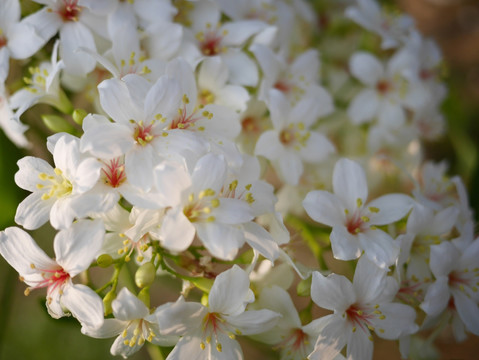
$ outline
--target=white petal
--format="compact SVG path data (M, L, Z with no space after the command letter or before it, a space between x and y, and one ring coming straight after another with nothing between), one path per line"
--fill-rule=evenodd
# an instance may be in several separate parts
M244 20L240 21L230 22L222 26L221 31L226 30L227 34L223 37L223 43L227 45L238 46L242 45L246 40L252 36L265 28L266 28L267 24L262 21L256 20Z
M373 325L376 328L376 334L381 338L393 340L405 335L409 335L417 331L419 327L415 323L416 311L411 307L403 304L395 303L389 303L380 305L380 310L385 317L384 319L375 318L375 321ZM385 331L377 331L379 328Z
M199 88L203 89L214 90L219 89L224 87L227 81L228 77L228 69L219 56L215 56L213 57L205 58L202 62L200 68L198 76L198 84Z
M182 336L194 329L199 327L203 319L207 312L207 308L196 302L185 302L183 297L181 295L175 303L168 303L160 307L160 309L154 312L161 329L161 333L167 335L173 335Z
M310 191L306 196L302 204L308 215L314 220L318 222L332 227L336 225L343 225L345 222L345 214L343 205L337 196L326 191L318 190L316 191Z
M279 155L283 153L283 148L279 141L278 134L275 130L268 130L263 132L256 143L255 154L263 156L269 160L276 160L279 156Z
M102 220L81 220L71 225L68 229L60 231L56 236L54 242L54 249L57 262L73 277L82 271L87 269L98 254L102 245L105 232Z
M382 268L386 268L395 263L399 255L399 245L386 233L379 229L375 230L370 230L366 232L357 234L361 248L365 251L365 255L378 266Z
M229 71L229 80L232 84L236 84L246 86L255 86L258 82L258 70L255 62L243 52L235 50L231 48L227 53L222 56L223 61L225 62L228 67Z
M366 257L362 256L358 261L354 276L353 285L359 302L365 304L375 302L376 300L384 289L386 285L386 279L387 271L380 268Z
M81 330L82 334L95 338L101 339L104 338L110 338L119 334L125 329L128 323L120 320L114 319L105 319L103 325L97 328L82 326Z
M448 278L444 276L436 279L436 281L429 286L424 300L420 307L427 314L433 316L439 315L446 307L450 298L450 291L448 285Z
M235 264L232 268L223 272L217 276L209 294L209 308L211 312L216 312L232 316L238 315L244 311L247 304L253 301L255 296L251 300L251 291L249 288L250 282L248 276L245 271Z
M176 116L179 108L181 108L181 101L183 94L181 91L183 90L180 86L180 84L176 78L171 78L167 76L162 76L149 90L145 100L144 111L147 119L153 119L157 114L161 114L164 118L169 118L172 116ZM195 98L190 98L190 102L195 103Z
M198 160L192 174L192 182L195 193L198 193L209 188L216 192L220 191L223 185L226 174L226 163L223 156L212 154L207 154Z
M29 191L34 192L38 190L36 186L40 181L39 177L38 177L40 173L52 174L53 168L43 159L30 156L26 156L18 161L17 163L19 170L15 175L15 183L21 188Z
M314 163L318 163L328 158L331 154L335 152L335 147L327 137L320 133L315 131L309 132L310 136L305 146L300 149L300 155L303 160L307 162Z
M20 225L22 225L25 229L32 230L38 228L47 222L50 216L50 212L55 200L51 199L43 200L42 197L42 193L38 192L34 192L26 198L18 205L15 216L15 222Z
M363 169L358 163L343 157L336 163L333 174L333 184L334 194L338 196L346 207L351 211L357 207L358 198L360 199L363 205L365 203L368 195L368 188L365 174Z
M73 75L84 75L90 72L95 68L96 62L90 55L83 52L77 51L79 47L87 48L96 51L95 43L91 32L85 25L80 22L65 22L60 29L60 35L61 47L60 49L61 57L65 64L65 71Z
M49 11L50 7L45 7L40 10L28 16L21 21L25 23L34 27L36 32L44 41L38 46L41 47L57 33L59 29L62 25L62 21L58 15L58 14Z
M37 52L43 45L43 40L36 32L33 26L28 24L24 22L20 22L10 27L9 31L8 44L8 48L11 53L11 57L17 59L25 59L31 56Z
M338 355L346 343L346 338L345 333L348 329L346 325L346 320L339 316L332 314L333 315L328 315L319 319L324 325L324 327L316 342L314 350L307 358L311 360L336 360Z
M294 304L288 292L277 285L263 288L256 304L261 308L269 309L283 316L278 321L276 326L284 329L301 327L301 321ZM278 338L279 342L282 340Z
M154 149L150 144L144 145L146 146L136 145L125 155L125 172L130 183L135 186L140 188L145 191L149 191L153 184L153 177Z
M123 321L129 321L138 319L142 319L148 315L149 311L145 304L135 296L125 287L123 287L118 294L115 300L113 300L112 305L113 313L116 318Z
M454 303L457 311L461 319L465 324L467 329L475 335L479 335L479 308L477 303L470 298L464 293L460 291L454 291L453 295L454 299Z
M211 254L219 259L228 260L233 260L237 253L238 249L242 246L244 241L243 234L236 226L213 222L211 223L196 223L195 226L197 233L197 235Z
M115 123L108 123L106 124L101 124L87 129L81 139L81 151L84 152L89 151L94 155L103 159L108 159L120 156L124 154L133 147L135 142L132 129L127 125Z
M279 255L278 246L269 232L268 232L262 227L258 224L254 222L250 222L243 225L244 229L244 234L246 242L253 248L258 251L261 255L270 260L273 261L277 259Z
M336 274L331 274L326 277L317 271L314 271L312 276L311 297L314 302L321 307L330 310L335 310L341 313L345 311L350 305L356 303L356 295L352 284L346 277Z
M218 207L213 210L212 214L215 218L217 222L221 223L230 224L239 224L251 221L254 217L252 213L251 208L248 203L242 200L231 198L220 198L220 203Z
M160 241L164 247L170 250L179 252L185 250L189 247L193 240L196 230L195 228L184 214L181 207L178 209L173 209L167 212L160 229Z
M357 237L349 233L344 225L337 225L339 226L334 226L330 235L330 238L333 254L336 259L345 260L350 260L358 258L361 254L361 250L359 246L359 242Z
M351 57L349 65L351 73L364 84L374 86L383 75L384 73L384 67L375 56L365 52L357 52Z
M360 330L355 332L348 331L347 335L347 355L348 359L372 360L373 350L373 342L369 339L370 333L368 329L364 331Z
M267 331L273 327L277 322L281 316L279 313L270 310L264 309L263 310L251 311L246 311L238 315L234 316L225 316L225 319L236 329L240 330L242 334L247 335L257 334L264 331Z
M364 89L357 94L351 102L348 108L348 115L354 124L361 124L367 122L371 120L376 116L379 106L379 100L376 92L370 89Z
M458 266L460 259L461 254L457 248L450 242L445 241L438 245L432 245L430 248L430 263L429 263L431 270L435 277L447 276Z
M190 188L192 184L191 178L185 167L181 164L163 162L155 168L155 186L165 199L166 205L175 207L181 203L183 192Z
M61 304L69 310L78 321L88 327L96 328L102 325L104 320L103 313L104 312L102 299L91 289L84 285L76 284L71 286L65 286L63 289L63 294L61 298Z
M401 194L387 194L371 201L367 205L368 208L378 208L380 211L376 213L372 212L369 216L371 225L384 225L392 223L401 219L410 211L415 201L409 196Z
M301 176L303 172L303 164L299 156L295 153L290 152L286 151L278 160L279 167L279 171L280 175L284 178L285 182L291 185L297 185Z
M0 253L7 262L22 276L39 272L37 269L54 269L58 267L55 261L48 257L40 247L35 242L30 235L21 229L16 227L10 227L0 233ZM34 263L35 268L30 267Z
M125 82L117 79L110 79L104 81L98 85L98 89L100 96L100 103L107 114L114 120L123 124L128 124L131 119L138 121L144 120L143 115L142 106L133 102L130 95L129 90Z

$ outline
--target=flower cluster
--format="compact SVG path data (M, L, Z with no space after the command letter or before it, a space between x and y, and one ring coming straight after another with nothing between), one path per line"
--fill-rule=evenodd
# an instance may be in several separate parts
M27 232L16 226L0 231L0 253L28 286L24 294L46 287L46 307L53 318L73 315L81 325L81 333L94 338L114 338L110 353L128 358L147 342L171 350L166 359L243 359L239 338L247 336L278 351L282 359L372 359L375 337L399 341L402 357L408 357L411 339L430 327L451 325L457 341L464 340L467 331L479 336L479 239L474 239L474 225L465 187L460 177L447 177L447 164L428 161L422 154L422 142L440 138L447 126L439 108L447 92L440 78L441 54L434 42L420 35L410 17L383 8L374 0L351 0L349 6L326 0L319 23L312 5L304 0L30 0L1 0L0 9L0 126L17 146L28 147L37 104L47 104L40 123L52 132L45 142L54 162L30 155L19 160L15 184L31 193L18 206L14 221L28 231L50 224L57 233L52 242L55 256L52 260ZM159 296L173 281L182 284L172 303ZM26 68L23 86L8 80L13 68L22 70ZM316 265L306 263L296 251L298 244L316 257ZM297 284L297 296L309 298L310 304L299 312L292 289ZM332 271L343 262L349 262L354 270L340 274ZM111 279L95 278L99 268L111 275ZM327 316L316 316L315 307L332 312ZM130 271L135 284L122 279Z

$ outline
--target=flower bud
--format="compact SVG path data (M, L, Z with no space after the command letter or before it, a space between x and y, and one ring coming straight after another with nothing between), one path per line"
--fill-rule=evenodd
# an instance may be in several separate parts
M105 268L109 267L113 262L113 258L108 254L101 254L97 259L97 263L100 267Z
M297 286L297 293L299 296L303 296L307 297L310 296L310 292L312 280L312 277L310 277L306 279L299 282Z
M83 109L75 109L73 112L72 117L76 124L82 125L84 118L89 114Z
M137 297L149 308L150 306L150 290L149 286L144 288L139 292L139 293Z
M154 265L150 262L145 263L139 267L135 274L135 281L136 285L140 288L143 288L152 284L155 278L156 274L156 270Z
M107 316L112 313L112 301L115 300L116 296L116 293L112 291L109 291L103 299L104 311L104 315Z
M68 123L67 120L60 116L48 114L49 115L42 115L41 117L46 127L54 132L58 133L61 132L66 132L72 134L73 134L75 130L74 130L73 126Z

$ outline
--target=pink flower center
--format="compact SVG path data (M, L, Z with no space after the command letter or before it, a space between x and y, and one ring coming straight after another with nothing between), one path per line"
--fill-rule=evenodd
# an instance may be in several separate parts
M152 131L153 123L151 123L147 126L144 125L142 121L138 122L140 123L136 123L133 137L137 143L143 146L144 146L150 142L154 139L154 134L153 136Z
M105 178L105 183L111 187L116 188L120 186L126 179L125 169L124 164L120 162L120 158L110 160L109 164L105 164L105 167L101 170Z
M43 288L48 287L48 293L50 293L59 287L60 287L71 277L63 268L59 267L55 269L44 269L36 268L34 264L31 264L31 268L37 270L41 275L43 279L36 282L36 285L29 287L25 290L25 295L29 295L31 290Z
M78 17L82 9L81 7L77 5L78 1L79 0L63 0L63 5L56 11L60 16L64 22L73 21L78 21Z
M347 229L348 232L353 235L366 231L369 227L366 223L369 221L369 218L362 216L358 210L357 210L352 214L347 216L346 224L345 225Z
M475 268L472 272L467 268L461 271L457 270L450 273L448 278L449 286L460 290L467 293L477 292L479 284L479 268Z
M1 35L2 31L1 33L1 28L0 31L0 49L7 45L7 38L5 36Z
M247 116L242 120L241 124L243 132L248 133L257 133L261 130L258 124L258 120L255 117L251 116Z
M285 352L289 353L294 352L298 357L305 358L308 356L309 352L311 352L308 346L309 344L309 335L305 333L302 329L296 328L291 331L289 335L284 338L285 339L273 348L276 349L281 349Z
M358 326L363 332L369 333L369 330L374 331L377 329L373 326L377 319L382 320L386 318L379 309L380 305L376 305L373 307L367 305L363 305L353 304L346 310L343 316L347 316L348 321L353 325L352 331L355 332ZM384 329L378 329L379 332L384 332Z
M202 53L206 56L212 56L217 55L222 52L221 42L223 38L222 36L218 35L216 31L210 31L205 34L205 35L203 40L201 41L199 46Z
M392 90L392 87L390 83L386 80L381 80L377 82L376 86L376 90L382 95L386 95L388 92Z
M292 86L287 82L283 80L279 80L274 84L274 88L286 94L290 92L292 88Z

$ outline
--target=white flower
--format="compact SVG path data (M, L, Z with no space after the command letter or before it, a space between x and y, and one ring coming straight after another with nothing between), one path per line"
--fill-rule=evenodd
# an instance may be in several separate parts
M388 13L380 8L376 0L357 0L357 6L352 6L347 8L345 14L354 21L366 29L376 33L382 37L382 48L387 49L397 47L403 42L404 42L409 32L414 26L414 21L409 15L397 15Z
M315 91L311 91L310 96L304 98L292 107L281 92L275 89L270 90L268 107L270 111L273 128L262 133L257 142L255 150L255 155L261 155L270 160L278 173L286 183L293 185L297 184L304 168L303 162L318 163L324 160L335 151L334 145L322 134L317 131L310 130L315 123L317 118L329 114L333 109L330 95L324 90L318 87Z
M245 201L229 197L224 192L230 191L225 188L227 165L223 156L209 153L198 160L193 169L188 169L183 165L161 164L155 169L156 186L163 195L170 207L166 212L158 234L162 245L169 250L177 252L186 250L191 244L196 234L213 256L223 259L233 259L237 252L244 242L244 235L238 225L251 221L254 217L250 205Z
M60 231L55 237L54 242L55 260L51 259L38 246L28 233L18 228L11 227L0 233L0 253L10 265L18 271L22 280L29 286L24 293L28 295L30 290L47 287L47 309L52 317L57 318L67 315L64 309L69 310L81 323L94 328L103 325L103 304L101 299L95 292L85 285L73 283L71 279L88 268L97 255L102 245L104 233L104 228L102 222L98 220L94 221L83 220L73 224L69 229Z
M173 346L179 338L175 336L164 336L160 335L160 330L157 318L157 313L161 310L161 306L151 313L146 305L135 296L126 288L122 288L115 300L112 303L112 308L115 319L106 319L101 327L92 328L84 324L81 330L83 334L96 338L109 338L118 335L111 347L110 351L112 355L120 355L125 358L137 352L143 345L147 341L159 346Z
M274 88L282 92L292 105L300 101L303 97L307 97L311 87L319 87L319 56L317 50L311 49L299 55L292 61L287 61L284 56L275 53L265 45L255 44L250 49L256 57L262 70L263 74L260 86L259 98L268 102L269 95L269 91ZM332 108L332 100L330 105Z
M348 114L354 124L369 122L377 117L380 124L396 127L404 126L406 119L406 110L415 110L426 104L429 99L426 89L417 82L412 81L413 79L407 78L405 70L410 68L410 58L406 48L402 52L398 52L385 66L372 54L364 52L357 52L352 55L349 66L352 75L367 87L359 92L350 103L348 110Z
M249 288L249 279L245 271L235 265L233 267L217 276L208 296L208 308L198 303L185 302L181 296L177 302L165 308L158 316L162 334L182 336L178 343L169 355L166 360L180 360L190 358L216 360L239 360L243 358L241 347L234 338L239 335L252 335L270 329L278 319L280 315L270 310L245 311L246 305L254 301L254 294Z
M333 188L334 194L321 190L309 192L303 202L303 206L310 217L317 222L333 227L330 237L334 257L343 260L351 260L359 257L363 250L367 257L380 267L387 268L395 262L399 253L399 248L389 234L377 228L378 225L384 225L392 223L404 217L411 208L413 201L408 196L401 194L391 194L385 195L366 203L368 195L368 188L364 171L359 164L351 160L343 158L336 163L333 174Z
M15 117L12 109L9 103L8 94L6 93L4 84L0 82L0 126L9 139L19 147L29 147L29 142L24 133L28 128L27 126L18 121Z
M372 330L380 337L386 339L397 339L402 336L414 333L419 328L414 322L416 315L414 309L406 305L392 302L396 292L390 290L396 285L395 280L388 279L385 270L379 268L364 257L361 257L356 268L353 283L342 275L332 274L326 277L317 271L313 273L311 296L314 302L321 307L335 312L319 319L323 323L324 327L317 341L313 352L308 358L312 360L327 360L332 359L347 345L347 358L353 360L365 360L372 359L373 349Z
M70 103L61 90L59 84L59 75L64 66L63 61L58 61L58 50L59 42L57 41L54 46L52 53L50 62L42 62L39 66L28 68L32 78L23 78L27 85L13 94L10 100L12 109L17 109L15 116L18 120L24 112L37 103L43 103L51 105L66 113L72 112Z
M55 229L63 229L69 227L75 217L83 217L94 211L101 211L101 203L98 203L99 195L87 193L96 183L100 175L100 165L96 159L84 156L80 153L78 139L64 133L57 141L52 152L56 168L52 168L47 162L42 159L29 156L23 158L18 161L19 170L14 177L18 186L32 193L19 204L15 217L15 221L27 229L36 229L49 220Z
M24 59L29 57L35 53L41 45L42 39L36 33L33 27L19 21L21 14L20 2L17 0L2 0L0 3L0 83L3 83L7 78L9 70L9 58Z
M241 49L251 37L268 27L267 24L262 21L254 19L235 21L221 22L221 13L217 3L210 1L198 1L193 4L193 9L190 15L190 29L184 28L191 31L185 34L185 41L179 54L195 66L203 57L220 56L229 69L229 82L235 84L247 86L255 86L258 81L258 70L255 62Z
M446 241L438 245L431 246L431 254L429 263L431 270L435 277L435 281L428 287L424 301L420 306L429 316L437 316L448 307L456 311L467 329L475 335L479 335L479 309L478 305L479 299L478 285L479 281L479 238L473 242L462 252L452 243Z
M282 360L304 360L313 350L314 344L322 329L322 325L320 320L315 320L308 324L303 326L297 311L293 302L287 291L278 286L274 285L264 288L259 296L256 304L258 308L263 308L272 310L282 315L282 316L271 330L255 335L254 338L265 343L272 345L273 349L280 350Z
M84 47L96 52L96 47L93 34L88 26L92 24L101 24L101 18L99 14L106 15L110 10L110 5L108 0L37 0L37 2L47 5L40 10L26 17L21 21L34 27L36 32L43 40L42 46L54 36L59 31L61 44L60 55L65 63L65 71L73 75L85 75L94 69L95 65L95 60L85 53L75 51L80 47Z

